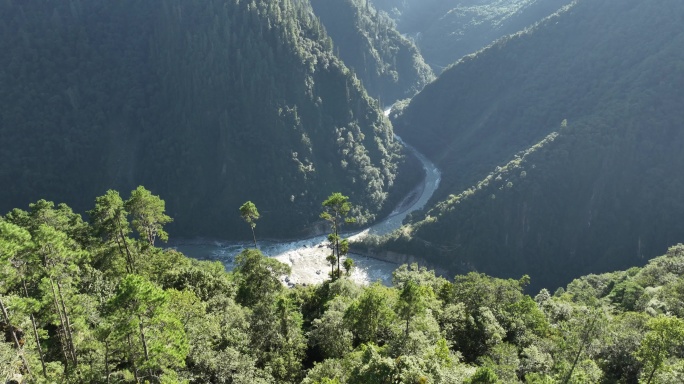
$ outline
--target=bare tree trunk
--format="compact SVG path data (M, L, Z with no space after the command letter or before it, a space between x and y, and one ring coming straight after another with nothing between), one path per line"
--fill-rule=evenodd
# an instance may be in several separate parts
M70 352L75 366L78 365L78 360L73 341L73 335L71 327L70 321L67 310L65 304L64 297L62 293L61 283L57 282L58 292L60 297L62 309L66 322L66 328L68 337L69 345Z
M139 327L141 338L141 340L143 347L144 356L146 361L149 362L150 358L149 357L149 353L145 335L143 321L141 316L138 316L139 320ZM152 371L151 367L148 373L151 377L153 376Z
M658 367L660 364L660 362L655 362L654 360L653 364L653 368L650 374L646 384L650 384ZM660 348L659 346L656 355L658 360L660 360L660 354L662 350L661 346Z
M109 343L106 339L104 343L105 345L105 354L104 358L106 378L106 382L109 384L110 382L110 375L109 358L108 360L109 352Z
M155 231L149 228L146 228L145 230L146 234L146 238L150 247L154 247L155 239L156 241L156 236Z
M68 377L69 365L69 361L68 342L65 327L65 321L59 305L53 279L49 277L50 282L53 295L53 300L55 308L58 313L60 320L60 327L61 331L57 333L61 336L60 338L60 342L63 355L64 359L65 368L65 372Z
M586 327L581 339L578 351L575 357L572 365L570 370L563 383L566 384L570 381L572 375L581 355L584 346L590 342L590 335L594 328L596 321L596 316L593 316L591 321Z
M129 346L129 360L133 368L135 380L136 380L136 384L140 382L140 380L137 368L135 361L135 357L133 354L134 349L132 344L130 334L128 334L127 337L128 342Z
M340 256L339 241L339 237L337 233L338 232L336 228L336 240L335 238L336 243L337 261L337 277L338 279L341 275L340 268Z
M13 341L17 350L17 354L19 355L26 370L29 375L31 374L29 366L27 361L25 358L23 349L16 335L15 329L12 325L7 311L2 300L0 298L0 308L12 338L12 342Z
M119 252L121 255L121 256L125 258L127 262L126 263L126 272L128 273L132 273L129 266L128 259L121 244L121 242L119 238L119 236L115 236L115 241L119 250Z
M37 328L34 314L31 312L30 316L32 327L33 332L37 348L41 363L42 369L43 374L46 379L47 377L46 368L43 354L39 336L37 330ZM28 289L27 291L26 281L22 278L22 283L24 290L25 297L29 299Z
M337 274L336 278L340 278L340 253L339 240L338 221L339 219L336 212L336 214L335 219L333 224L335 237L335 249L337 260Z
M117 226L122 243L123 242L127 257L127 261L129 265L130 269L130 273L135 273L135 271L133 263L133 258L127 244L125 235L124 234L120 225L117 220Z
M53 277L48 272L47 276L49 280L52 293L53 303L59 317L60 327L58 331L62 352L64 359L64 372L67 377L69 376L69 370L70 366L69 361L69 341L65 326L65 320L61 309L58 300ZM46 270L50 270L51 263L47 255L45 255L42 261ZM51 245L47 245L49 254L54 252Z
M139 318L140 320L139 327L143 349L144 354L146 362L147 361L149 361L149 354L148 347L146 341L143 324L141 318Z
M646 384L650 384L657 369L657 368L654 364L654 367L651 372L648 379Z

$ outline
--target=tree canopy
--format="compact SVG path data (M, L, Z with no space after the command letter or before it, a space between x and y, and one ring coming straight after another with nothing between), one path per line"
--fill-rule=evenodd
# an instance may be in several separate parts
M286 287L280 279L289 273L289 267L250 248L237 255L235 270L227 273L221 263L192 260L171 249L161 249L129 231L106 231L118 228L131 228L134 217L116 192L110 191L96 199L90 222L84 222L65 205L42 201L30 205L30 211L14 210L0 218L0 321L4 337L0 345L0 372L6 377L18 377L27 382L115 383L376 383L495 383L678 382L684 375L684 322L682 318L684 245L678 244L644 266L606 274L582 276L553 294L544 288L533 297L525 293L531 278L501 279L474 272L448 280L423 267L404 265L394 272L393 286L360 286L343 276L317 285ZM134 269L126 268L129 258L116 242L128 245Z

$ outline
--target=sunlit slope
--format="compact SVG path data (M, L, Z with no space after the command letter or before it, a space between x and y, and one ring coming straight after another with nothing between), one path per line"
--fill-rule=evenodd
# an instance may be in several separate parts
M573 276L641 264L684 238L684 125L684 52L684 32L680 28L684 15L684 4L676 1L652 2L631 0L622 2L583 1L533 31L503 41L477 55L463 59L415 98L394 123L399 134L433 159L443 169L443 182L437 194L440 203L404 231L405 235L390 243L390 248L423 256L453 271L474 268L498 275L515 276L529 272L535 286L559 286ZM505 169L495 169L512 161Z
M401 2L393 0L372 0L376 5L396 20L399 31L409 36L415 41L426 61L438 73L450 64L467 54L477 51L503 36L517 32L533 25L537 22L568 4L572 0L406 0Z
M291 236L305 232L311 221L317 219L321 201L334 191L341 191L360 207L357 213L368 220L386 205L387 194L396 179L400 147L393 141L391 127L358 80L332 52L332 44L307 2L286 0L270 1L190 1L168 0L153 3L126 0L113 2L31 2L9 1L0 3L0 98L3 107L0 113L0 212L42 198L67 202L78 210L90 209L93 198L112 188L125 191L142 184L166 198L169 214L176 219L170 230L178 236L199 234L224 238L249 237L236 209L246 200L252 200L263 214L258 226L264 236Z

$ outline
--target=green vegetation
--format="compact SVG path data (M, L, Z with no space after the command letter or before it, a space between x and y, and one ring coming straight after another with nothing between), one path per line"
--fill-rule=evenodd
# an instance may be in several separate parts
M341 275L341 258L347 254L349 249L349 244L348 240L341 237L341 226L345 223L349 224L355 222L355 218L348 216L352 208L352 205L347 197L338 192L329 196L322 204L324 210L319 216L330 223L332 231L328 236L329 246L333 252L329 257L332 265L331 278L339 278ZM353 264L353 260L349 263L345 260L345 268L348 273ZM337 271L334 270L335 261L337 264Z
M410 36L419 48L427 63L438 73L465 55L476 52L500 38L519 31L533 25L572 1L568 0L463 0L459 1L443 0L372 0L376 7L385 11L397 22L397 28L402 34Z
M658 4L634 0L619 2L603 1L578 1L563 12L541 23L533 30L513 36L457 63L422 91L393 121L397 134L431 158L443 172L441 185L425 212L414 214L409 225L378 246L397 252L419 256L455 274L475 270L501 277L532 276L532 289L559 287L580 275L641 265L681 240L684 233L684 178L679 170L684 169L684 134L680 123L684 118L684 83L681 76L684 38L678 17L684 13L684 2L668 1ZM633 287L623 287L626 298L633 293Z
M0 216L0 379L39 383L349 383L684 383L684 245L678 243L684 233L684 129L684 60L681 0L577 0L537 25L460 60L394 114L397 131L443 169L442 183L430 207L413 215L399 232L365 242L365 247L413 255L451 272L451 281L417 265L403 265L394 272L392 286L359 286L348 278L354 265L341 230L343 223L367 223L388 210L420 172L404 157L378 102L367 95L362 83L389 100L418 90L431 76L412 45L399 36L386 15L362 0L329 2L300 0L22 1L0 1L0 139L0 209L4 211L42 197L71 204L40 200ZM283 286L290 268L258 251L255 230L257 219L261 233L271 236L293 236L313 231L324 221L330 222L331 279L320 285ZM469 2L456 8L437 0L420 2L426 12L473 20L472 33L498 25L514 26L536 11L553 8L562 0ZM190 260L175 250L159 248L173 230L186 235L247 238L243 221L249 225L255 245L235 257L235 270L227 273L221 263ZM405 11L419 2L407 0L391 12L393 16L423 18L426 13ZM170 198L168 204L140 185L125 199L115 189L130 189L142 182ZM348 27L334 25L336 16Z
M317 217L315 206L333 191L341 191L355 201L360 219L369 221L393 206L389 200L401 198L404 181L396 183L398 174L411 178L401 167L403 154L377 102L367 95L358 78L334 55L332 43L307 1L286 0L212 1L76 1L28 2L0 1L0 77L1 91L0 135L3 146L0 156L0 209L7 210L43 198L66 202L79 213L91 208L89 198L109 189L129 190L140 184L168 197L166 209L177 219L166 228L177 236L247 237L240 217L232 210L250 198L269 216L259 221L261 233L269 237L298 235L310 232Z
M552 295L544 288L534 298L523 293L531 279L499 279L476 273L456 276L451 282L418 265L403 265L394 272L392 288L376 283L363 288L341 275L318 286L297 286L286 290L280 279L290 268L255 249L246 249L236 258L236 269L228 274L220 263L191 260L171 249L162 250L149 243L146 230L130 237L135 213L124 211L142 196L155 203L164 202L139 186L125 203L114 190L97 199L88 224L63 204L58 205L42 200L30 205L29 211L14 209L0 219L0 324L4 338L0 340L0 372L3 378L16 377L28 383L392 383L678 383L684 376L684 244L676 245L644 267L578 278ZM157 217L166 217L162 205Z
M311 5L333 41L335 52L354 73L359 77L368 93L387 105L391 105L394 101L410 97L419 91L434 78L432 71L424 61L414 44L398 32L392 19L384 12L378 12L368 0L343 0L339 1L319 0L311 0Z
M256 235L255 234L256 220L258 220L260 216L258 211L255 205L251 201L247 201L239 208L240 214L243 219L250 227L252 232L255 250L257 247Z

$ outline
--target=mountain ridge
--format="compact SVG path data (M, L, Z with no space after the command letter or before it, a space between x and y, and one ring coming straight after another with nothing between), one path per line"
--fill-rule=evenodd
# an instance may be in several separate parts
M318 0L310 0L314 11L321 21L333 42L335 52L360 78L369 94L390 106L394 101L411 97L435 78L432 71L424 61L415 45L398 32L394 23L386 13L377 11L369 1L347 0L334 2Z
M0 192L1 210L24 205L40 197L66 202L81 212L90 205L83 196L100 195L108 189L128 190L142 184L167 197L168 211L177 219L169 230L185 236L248 237L236 209L246 200L253 200L265 214L258 226L269 236L289 236L305 234L324 198L336 190L350 195L361 221L372 220L398 197L388 195L412 177L394 182L404 155L376 101L367 95L358 78L332 53L332 43L306 1L190 2L166 0L155 7L131 1L112 3L52 3L44 5L8 1L0 5L1 42L4 52L0 80L5 86L1 99L6 108L0 116L0 136L5 146L1 155L0 182L11 187Z
M684 40L684 35L673 28L684 13L684 7L673 1L656 6L639 0L621 3L578 1L571 7L541 24L534 30L509 37L478 53L464 58L444 73L393 117L395 129L405 140L427 154L443 171L443 181L427 211L413 215L413 221L386 246L396 252L403 248L453 270L464 259L468 268L505 276L528 273L543 286L562 285L577 275L639 265L682 239L684 229L677 219L683 213L679 188L683 181L676 170L684 167L681 151L684 139L676 121L681 117L682 54L676 49ZM480 190L469 187L488 180L487 173L504 166L554 130L559 136L543 151L529 154L535 161L525 173ZM463 190L473 192L473 197L455 204ZM427 248L419 244L418 237L434 245Z

